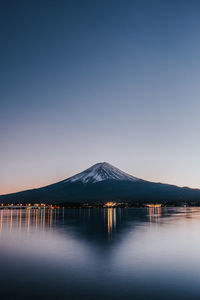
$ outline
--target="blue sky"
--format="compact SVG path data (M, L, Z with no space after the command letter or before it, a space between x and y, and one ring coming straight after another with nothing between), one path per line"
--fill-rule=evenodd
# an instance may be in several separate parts
M97 162L106 161L131 174L148 180L166 182L183 186L200 187L200 142L199 138L200 126L199 114L200 110L200 34L199 1L156 1L152 0L128 1L44 1L9 1L1 1L0 17L1 29L0 61L1 65L0 74L1 83L0 96L1 105L0 120L1 153L0 158L0 193L12 192L28 188L40 186L60 180L86 168Z

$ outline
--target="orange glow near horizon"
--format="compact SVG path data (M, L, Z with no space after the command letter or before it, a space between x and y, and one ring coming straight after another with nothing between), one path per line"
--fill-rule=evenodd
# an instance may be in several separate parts
M57 175L59 176L46 177L45 174L43 180L42 178L38 180L38 179L37 175L36 177L27 179L28 178L21 178L20 182L16 180L20 180L16 178L15 181L8 181L8 184L5 180L5 183L4 181L0 183L0 195L4 195L7 194L20 192L26 190L37 188L38 188L58 182L70 177L71 176L75 174L69 174L65 173L67 174L61 174L61 176Z
M117 204L114 202L106 202L104 205L104 207L113 207Z

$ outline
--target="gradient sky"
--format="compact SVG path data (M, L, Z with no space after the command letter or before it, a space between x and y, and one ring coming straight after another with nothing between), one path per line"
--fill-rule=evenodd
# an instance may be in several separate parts
M200 1L140 0L136 1L116 0L86 1L78 0L29 0L19 1L2 0L0 6L0 108L0 194L46 185L68 177L88 167L97 162L106 161L133 175L144 179L200 188L200 5Z

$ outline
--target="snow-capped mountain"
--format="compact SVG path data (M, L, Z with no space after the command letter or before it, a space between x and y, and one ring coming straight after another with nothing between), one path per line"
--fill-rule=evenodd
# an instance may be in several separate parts
M130 203L136 205L142 205L145 203L154 202L174 204L180 205L178 204L183 201L200 203L200 190L196 189L184 188L166 184L149 182L132 176L107 163L103 163L98 163L82 172L62 181L39 188L6 195L0 195L0 203L43 203L60 204L73 205L76 203L83 204L87 203L96 204L101 204L109 201Z
M89 168L84 171L73 176L64 181L64 183L75 182L90 183L94 183L107 180L129 181L137 181L141 179L132 176L128 174L113 166L106 162L101 162L103 163L98 163Z

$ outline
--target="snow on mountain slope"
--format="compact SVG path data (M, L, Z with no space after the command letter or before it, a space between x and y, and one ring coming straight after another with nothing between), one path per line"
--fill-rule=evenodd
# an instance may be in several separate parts
M64 183L80 182L85 183L94 183L107 180L111 180L130 181L137 181L141 179L132 176L105 162L101 163L98 163L89 168L84 171L73 176L64 181Z

